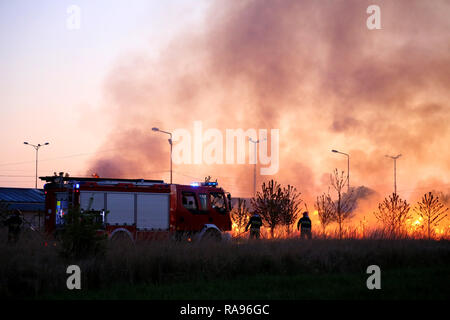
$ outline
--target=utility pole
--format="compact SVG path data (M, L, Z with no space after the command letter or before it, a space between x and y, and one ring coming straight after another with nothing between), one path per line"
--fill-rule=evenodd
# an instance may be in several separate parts
M49 143L47 142L41 145L41 144L34 145L27 142L24 142L25 145L28 145L34 147L36 152L35 161L35 189L37 189L37 185L38 167L38 154L39 148L40 148L46 145L49 145Z
M170 132L164 131L159 129L159 128L154 127L153 126L152 131L160 132L166 134L167 134L171 137L168 140L168 141L170 145L170 184L172 184L172 144L172 133Z
M254 173L253 190L253 196L256 197L256 172L257 154L257 144L261 141L259 140L253 140L250 136L249 138L249 142L254 143Z
M394 160L394 194L397 194L396 177L396 160L403 155L399 154L396 156L392 156L386 155L384 156L390 158Z

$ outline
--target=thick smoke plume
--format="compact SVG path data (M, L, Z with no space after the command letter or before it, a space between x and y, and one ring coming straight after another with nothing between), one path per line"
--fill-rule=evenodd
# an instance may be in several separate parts
M280 170L276 176L258 176L258 182L275 177L281 183L295 185L309 202L328 188L329 175L335 167L346 171L347 158L329 151L336 149L350 154L351 186L365 185L384 196L393 191L393 162L384 155L403 154L397 162L398 191L404 198L419 190L426 192L427 188L447 191L449 187L450 157L449 143L450 139L450 1L401 0L391 1L338 0L332 1L264 0L230 1L213 1L200 28L179 34L157 59L151 59L145 52L119 60L104 84L109 114L116 119L116 125L108 139L108 146L115 145L118 150L113 156L93 158L88 170L97 172L102 176L160 178L168 180L169 148L165 135L152 132L150 128L155 127L170 131L181 127L191 131L193 122L201 119L204 128L232 129L241 128L280 129ZM183 165L174 167L174 182L185 183L210 175L235 196L249 197L253 192L253 165ZM381 30L368 30L366 7L375 3L381 7Z

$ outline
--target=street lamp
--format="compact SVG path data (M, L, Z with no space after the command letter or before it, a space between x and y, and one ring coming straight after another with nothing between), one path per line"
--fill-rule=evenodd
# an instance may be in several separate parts
M159 128L154 127L153 126L152 131L159 132L166 134L167 134L171 137L168 140L168 141L170 145L170 184L172 184L172 133L165 131L159 129Z
M347 192L349 192L349 154L341 152L337 150L334 149L330 151L333 151L331 152L342 154L347 156L348 167L347 174L347 185L348 189Z
M403 155L399 154L396 156L392 156L386 155L384 156L390 158L394 160L394 194L398 193L397 192L396 185L396 160Z
M34 147L36 151L36 158L35 181L35 189L37 189L37 184L38 166L38 152L39 148L50 144L47 142L41 145L41 144L34 145L27 142L24 142L25 145L28 145Z
M257 154L257 145L260 141L261 140L253 140L250 136L249 138L249 142L254 143L254 161L255 159L254 166L254 198L256 195L256 172ZM261 141L264 141L268 139L266 138L264 138L265 139Z

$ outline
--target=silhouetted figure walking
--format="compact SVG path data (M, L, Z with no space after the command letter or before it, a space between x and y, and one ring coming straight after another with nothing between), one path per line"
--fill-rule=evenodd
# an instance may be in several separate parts
M254 214L250 219L245 229L246 232L250 226L250 239L259 239L260 237L260 228L262 225L262 221L261 217L257 214Z
M301 239L308 238L306 239L310 239L312 238L311 227L312 226L310 218L308 217L308 213L306 210L303 214L303 218L299 219L297 226L297 230L300 230L301 238Z
M16 209L11 216L6 219L5 224L8 228L8 241L9 243L14 242L14 243L18 241L20 233L22 223L22 219L20 216L20 211Z

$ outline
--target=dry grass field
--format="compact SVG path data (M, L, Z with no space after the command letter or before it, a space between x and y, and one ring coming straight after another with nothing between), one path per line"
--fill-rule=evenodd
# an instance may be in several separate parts
M309 240L289 239L250 241L243 239L222 243L183 243L170 241L144 242L133 245L108 245L105 256L75 261L64 259L58 253L58 243L47 242L37 234L30 232L24 233L17 244L11 245L6 244L6 231L3 227L0 234L0 296L15 299L81 298L94 299L124 298L139 299L231 299L235 298L292 299L303 298L356 299L365 298L360 294L369 291L365 286L366 267L375 264L381 267L383 278L383 290L389 292L389 280L396 289L387 298L409 299L422 296L434 287L437 292L425 296L434 299L444 299L449 297L450 246L449 241L362 239L335 240L331 239L317 239ZM66 267L73 264L79 265L82 271L82 290L69 291L66 287Z

